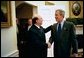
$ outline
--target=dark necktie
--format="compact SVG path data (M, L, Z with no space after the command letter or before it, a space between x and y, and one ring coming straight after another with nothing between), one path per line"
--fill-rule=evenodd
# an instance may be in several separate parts
M59 24L58 27L58 32L57 30L58 38L60 38L61 30L61 24Z

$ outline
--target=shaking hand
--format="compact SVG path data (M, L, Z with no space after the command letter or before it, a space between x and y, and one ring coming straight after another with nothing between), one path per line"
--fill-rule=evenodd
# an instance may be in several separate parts
M51 43L50 42L46 43L48 44L48 48L52 47L51 46Z

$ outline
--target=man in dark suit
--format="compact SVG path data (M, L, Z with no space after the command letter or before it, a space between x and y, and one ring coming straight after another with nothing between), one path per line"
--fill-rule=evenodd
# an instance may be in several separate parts
M28 40L28 46L27 44L28 48L28 51L27 49L28 53L27 52L29 58L30 57L47 57L47 46L48 46L46 42L45 35L45 31L46 33L49 29L50 30L51 27L49 27L49 28L44 30L44 28L40 25L42 25L42 21L43 21L41 16L38 15L36 16L32 19L32 22L33 24L29 30L28 35L29 33Z
M18 29L17 40L17 44L19 52L19 57L26 57L27 55L27 51L26 53L27 47L27 37L28 33L27 35L28 25L28 18L19 18L18 21L19 19L19 24L17 24Z
M55 11L55 18L57 22L58 23L53 24L51 28L51 36L49 40L48 47L50 47L54 40L54 57L69 57L71 52L71 48L72 48L72 52L74 57L76 57L78 52L77 48L78 50L78 45L76 37L74 24L70 22L65 21L64 18L65 12L61 9L59 9Z

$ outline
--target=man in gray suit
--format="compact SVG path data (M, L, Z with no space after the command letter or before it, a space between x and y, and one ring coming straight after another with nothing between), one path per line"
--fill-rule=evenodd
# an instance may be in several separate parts
M65 13L64 10L60 9L57 9L55 12L55 18L57 22L58 23L53 24L51 28L51 36L48 43L48 44L49 49L54 40L54 57L70 57L71 48L73 48L72 51L74 57L76 57L78 52L77 48L78 50L78 45L76 37L74 24L70 22L65 21L64 18Z

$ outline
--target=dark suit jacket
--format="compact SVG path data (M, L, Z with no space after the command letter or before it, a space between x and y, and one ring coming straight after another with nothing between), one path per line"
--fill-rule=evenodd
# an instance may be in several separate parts
M28 38L27 42L28 40L28 54L27 52L29 58L30 57L47 57L47 47L45 35L45 32L48 32L46 31L50 29L50 26L49 28L44 30L43 26L42 28L41 26L42 33L40 32L40 28L39 30L35 25L32 25L28 32L28 36L29 34Z
M67 57L71 56L70 55L71 49L71 45L73 49L72 48L73 52L72 50L73 53L77 53L78 46L75 32L75 28L73 24L73 23L65 21L62 29L60 38L61 39L57 38L57 29L56 31L57 27L57 24L54 24L51 29L52 29L51 32L51 39L50 37L49 41L52 45L53 40L54 42L54 56L57 57L64 57L62 56Z
M17 25L19 33L18 31L17 36L17 44L19 52L19 57L27 57L27 51L26 53L27 49L27 34L28 36L27 31L27 26L28 28L27 24L23 24L19 23L21 24Z

